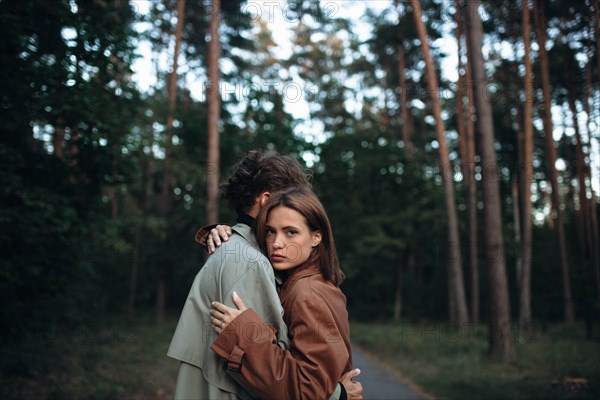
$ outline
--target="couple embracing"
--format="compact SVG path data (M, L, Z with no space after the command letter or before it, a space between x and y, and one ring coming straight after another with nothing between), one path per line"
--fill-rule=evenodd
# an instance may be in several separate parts
M209 248L210 255L194 280L167 354L180 362L174 399L362 399L362 386L351 379L361 372L353 369L345 295L338 289L344 277L339 265L329 220L322 205L311 189L306 173L297 161L290 157L251 152L234 167L227 181L220 186L224 196L238 213L237 223L232 227L205 227L196 233L196 240Z

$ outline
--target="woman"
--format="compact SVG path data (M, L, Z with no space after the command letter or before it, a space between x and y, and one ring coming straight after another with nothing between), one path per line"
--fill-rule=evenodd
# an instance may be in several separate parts
M285 280L279 294L284 311L284 320L288 328L291 344L289 350L284 350L277 346L274 334L253 310L245 307L242 300L234 292L234 301L239 310L215 302L211 311L213 327L220 335L211 347L220 357L228 360L230 367L239 366L239 372L251 391L261 398L292 399L328 399L334 391L341 375L352 368L346 298L339 288L344 276L339 265L329 221L321 203L311 191L304 189L294 189L273 195L257 217L255 231L258 243L270 260L275 270L280 272Z

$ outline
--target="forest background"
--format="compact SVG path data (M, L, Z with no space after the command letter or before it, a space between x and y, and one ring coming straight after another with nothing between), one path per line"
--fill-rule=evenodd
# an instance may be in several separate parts
M2 359L2 380L47 373L73 340L106 333L109 319L119 317L121 334L130 335L138 318L151 316L157 327L176 318L205 255L193 240L195 229L215 221L233 223L236 217L219 198L217 187L231 165L249 150L275 151L297 157L313 174L313 186L330 215L346 279L344 284L351 320L363 323L417 324L426 321L444 322L445 332L484 327L491 359L511 363L518 358L518 344L533 329L557 322L580 327L587 340L597 341L600 306L600 263L598 229L600 157L599 1L378 1L375 7L359 2L308 1L266 2L171 0L137 1L114 0L0 1L1 158L0 243ZM140 54L151 60L145 85L139 83ZM286 28L273 33L272 17Z

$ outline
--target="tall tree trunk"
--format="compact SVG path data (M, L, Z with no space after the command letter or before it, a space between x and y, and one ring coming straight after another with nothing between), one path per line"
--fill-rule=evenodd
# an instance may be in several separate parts
M552 196L552 203L556 218L556 229L558 240L563 286L564 316L566 322L570 323L574 321L574 315L566 248L562 211L560 205L560 201L558 181L558 176L555 165L556 159L556 151L553 139L553 131L551 109L551 95L548 57L546 49L546 25L544 11L544 2L539 0L534 0L534 15L536 30L536 34L539 46L540 71L542 80L542 88L544 99L544 125L545 143L547 158L547 166L550 173Z
M393 322L400 322L401 315L402 311L402 293L403 277L405 269L409 254L409 249L405 248L398 251L398 264L396 270L396 282L394 296Z
M574 86L567 67L566 76L569 108L571 112L572 121L575 132L576 144L576 159L577 179L579 187L579 200L580 211L586 245L582 255L585 261L587 274L593 269L595 272L595 277L597 292L600 295L600 285L598 273L598 234L595 207L596 209L596 201L593 188L591 186L591 199L587 197L587 190L586 179L591 179L591 169L585 158L582 136L577 116ZM591 133L587 142L591 145ZM588 104L588 98L586 97L583 103ZM589 110L585 110L588 114L589 121Z
M155 311L155 317L156 323L160 325L164 323L166 311L166 285L165 281L164 276L159 276L157 287L157 293Z
M585 69L586 73L585 98L584 104L587 117L587 129L588 135L587 139L588 145L588 154L590 161L587 165L587 176L592 183L593 176L591 172L592 156L592 129L591 125L592 115L590 103L592 100L591 92L592 88L592 71L591 62L594 50L590 49L589 53L589 58ZM591 224L592 243L596 244L600 242L597 211L597 199L592 185L591 189L591 198L589 203ZM592 267L594 272L597 296L597 300L600 305L600 251L599 246L595 245L592 248Z
M575 96L573 84L567 64L565 69L567 85L567 95L569 107L571 114L573 127L575 131L575 138L576 166L577 180L579 188L578 192L580 212L584 223L584 233L586 249L583 255L582 253L583 258L589 262L591 258L591 250L594 245L592 242L592 234L591 219L589 213L590 206L587 194L586 176L587 164L585 160L579 123L577 118L578 114L577 112Z
M568 191L564 201L566 210L570 210L574 215L576 231L576 241L579 250L579 254L585 254L586 248L586 244L584 223L580 212L578 212L575 199L576 197L575 193L576 191L574 186L570 182L575 179L576 169L576 161L571 148L570 139L563 135L561 141L565 152L564 159L566 160L568 176L566 178ZM566 129L568 116L564 108L561 116L563 133Z
M173 129L175 114L177 94L178 62L185 16L185 12L186 0L178 0L177 5L177 21L175 33L175 44L173 58L172 70L169 76L168 89L168 107L165 148L165 157L163 167L163 173L161 185L161 192L158 199L159 212L162 218L167 222L172 206L172 193L173 181L171 165L172 157L172 145ZM156 306L156 322L160 324L164 321L165 305L164 303L166 299L165 293L166 289L164 277L165 273L165 269L163 265L159 265L158 270L157 299Z
M524 192L524 188L525 183L523 166L525 165L525 153L524 149L525 139L522 105L518 102L515 106L517 133L517 152L518 166L515 171L514 176L512 189L513 207L515 230L515 244L520 246L522 254L523 243L522 242L522 231ZM522 270L522 262L523 258L522 255L516 258L516 264L515 268L517 284L517 288L520 294L521 290ZM511 87L509 93L514 93L520 89ZM518 69L515 65L513 76L518 76ZM507 95L506 101L509 100ZM515 50L516 53L516 45Z
M130 275L130 294L128 304L128 313L129 319L133 319L135 312L135 305L137 294L137 287L138 275L141 263L142 249L142 240L145 234L150 206L151 193L153 185L152 164L152 158L140 151L140 169L143 173L142 202L142 218L141 223L137 225L134 234L134 242L133 257ZM153 136L152 127L149 125L147 138L149 147L152 148Z
M135 227L134 238L134 244L132 262L130 274L130 290L128 302L128 317L130 320L134 318L135 312L135 307L137 288L138 274L140 262L141 252L141 241L143 230L143 223ZM145 214L143 217L145 222Z
M594 5L594 27L595 35L596 51L597 71L600 81L600 0L595 0Z
M516 175L513 177L512 188L513 222L514 226L515 236L515 244L522 244L521 227L522 221L520 204L522 203L521 196L520 184L522 180L522 177ZM515 268L517 284L517 289L521 292L522 281L522 257L517 257L516 262Z
M461 38L463 36L462 32L467 30L460 0L456 0L457 20L457 41L459 45L459 69L464 68L464 74L459 82L459 87L461 91L461 96L456 95L462 100L466 93L466 107L461 101L458 107L462 110L460 120L467 123L462 123L465 135L460 138L464 143L463 174L468 193L467 201L468 221L468 246L469 284L471 296L470 308L471 314L471 322L478 323L480 312L479 285L479 277L477 251L478 244L477 229L477 196L475 174L475 152L473 108L473 93L471 67L462 63ZM466 40L467 59L470 59L470 46Z
M522 194L522 223L520 297L519 312L519 320L521 327L526 328L530 326L532 321L531 310L531 276L532 216L531 193L531 184L533 180L533 103L534 99L533 80L533 72L530 53L531 25L529 6L529 0L522 0L522 16L525 70L524 82L525 94L525 101L523 109L523 161L521 175L523 181L521 186Z
M441 115L441 100L435 68L431 57L426 28L422 18L419 0L411 0L415 24L422 47L423 56L426 66L426 77L428 89L431 95L432 112L436 123L436 135L439 145L439 158L445 195L446 210L448 221L448 264L449 290L454 296L456 319L452 321L461 325L468 322L468 312L463 280L461 250L455 201L453 175L453 168L450 162L445 134L445 125Z
M590 183L591 198L589 202L589 213L591 225L591 236L592 240L591 255L591 263L585 271L585 274L589 277L583 291L584 295L585 313L585 321L587 337L591 339L593 336L593 326L594 320L592 287L594 287L596 294L596 304L600 304L600 247L596 244L600 243L598 228L597 209L597 201L593 186ZM593 179L591 171L592 166L592 126L591 122L593 117L590 104L592 101L592 61L594 57L594 49L590 44L586 52L588 56L588 60L585 66L585 74L584 99L583 103L587 118L586 131L587 129L587 153L590 161L586 164L587 168L586 173L591 183ZM594 37L594 21L592 20L588 29L589 37ZM591 284L592 278L595 285Z
M175 45L173 57L172 71L168 85L168 110L166 132L167 130L167 150L171 151L173 132L173 126L175 114L177 94L178 66L178 60L181 46L181 42L185 17L185 12L186 0L178 0L177 5L177 21L175 35Z
M65 129L59 121L54 127L54 132L52 137L52 141L54 156L60 160L64 159L64 153L65 133Z
M466 74L464 72L464 65L462 59L462 30L463 28L460 5L460 0L456 0L456 13L455 17L456 21L456 38L458 49L458 77L456 95L456 102L457 128L459 139L459 148L464 185L468 188L469 180L467 177L468 171L468 143L466 131L466 124L464 104L464 99L465 95L464 91Z
M206 223L209 224L216 223L218 219L218 194L220 154L218 124L220 117L219 81L220 77L219 68L219 55L220 51L219 32L219 24L221 16L221 5L220 0L213 0L212 5L212 11L210 25L210 39L208 57L208 75L210 88L207 92L208 112L208 150L207 165L208 169L207 184Z
M118 194L119 190L118 185L118 164L119 150L119 146L113 143L112 149L111 182L110 192L109 196L111 204L111 219L116 220L118 216Z
M488 99L484 95L484 91L487 86L487 78L485 74L482 51L483 31L478 11L479 2L476 0L467 2L467 11L468 37L471 49L471 61L474 84L474 96L477 113L477 123L480 136L479 144L482 166L482 175L484 203L484 213L486 261L488 266L489 316L489 332L490 352L493 358L507 362L516 359L516 352L511 327L510 310L503 238L499 184L494 173L497 167L497 163L494 143L495 139L491 106Z
M404 48L402 43L398 43L397 45L399 78L401 97L400 101L402 124L402 139L405 145L407 158L410 162L414 157L414 148L412 140L412 135L409 114L407 90L406 79L405 57Z
M583 137L578 119L578 113L576 103L576 95L572 77L572 71L571 67L575 61L568 52L566 47L563 47L563 52L567 93L567 100L575 133L576 169L578 186L579 208L579 212L582 216L584 237L584 250L581 254L585 264L590 266L593 262L594 247L598 247L597 242L593 242L593 227L594 223L591 217L591 212L592 206L587 194L587 185L586 180L588 176L587 172L590 171L585 155L587 149L582 139ZM586 96L587 92L584 86L584 105L589 104ZM564 36L564 29L561 24L561 32ZM592 198L593 200L593 188L591 188ZM588 61L585 69L587 70ZM591 144L591 140L587 141ZM591 175L589 177L591 182Z

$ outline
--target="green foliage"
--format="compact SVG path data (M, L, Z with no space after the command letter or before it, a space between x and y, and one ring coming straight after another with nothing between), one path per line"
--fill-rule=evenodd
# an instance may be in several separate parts
M53 340L71 326L87 324L104 314L122 315L129 305L136 311L156 304L158 278L165 279L167 306L179 310L205 255L192 238L204 221L207 178L216 168L207 164L207 123L206 84L200 92L187 90L189 80L205 80L210 2L187 1L172 146L166 142L168 72L160 60L171 60L177 0L153 0L148 16L134 14L134 4L127 1L39 0L0 0L0 119L0 250L0 297L5 305L0 313L3 379L44 376L48 397L120 397L136 379L111 375L105 364L122 362L116 351L107 358L105 345L76 347L73 358L61 356L69 340ZM403 319L446 319L448 250L441 173L439 169L418 39L407 2L392 3L381 13L367 12L362 20L374 33L368 40L359 35L357 22L331 14L326 3L300 0L289 3L293 51L288 59L282 59L265 18L252 22L241 1L222 1L222 78L234 91L222 93L220 175L226 177L227 168L250 149L276 151L310 161L316 189L330 215L343 268L348 277L343 287L352 317L358 319L387 321L393 314L394 297L400 270ZM522 99L520 17L517 1L497 6L482 1L489 52L488 73L495 92L489 90L494 112L511 302L515 316L518 291L515 266L521 246L515 236L512 183L521 170L518 159L517 132ZM597 92L597 86L584 87L586 69L597 77L589 2L550 1L547 8L554 104L565 107L570 83L582 110L586 88ZM546 222L534 229L532 298L534 317L546 325L562 316L562 287L553 228ZM578 213L573 188L569 188L575 165L572 135L559 142L558 153L568 167L561 172L573 288L578 316L593 321L595 291L579 249ZM436 65L442 66L447 49L436 40L452 31L453 6L438 0L422 2ZM534 209L541 214L548 207L549 195L539 107L535 102ZM406 143L399 140L401 129L397 45L402 43L406 57L407 90L415 151L414 159L405 154ZM146 93L139 93L130 76L140 39L151 43L157 83ZM459 167L454 88L442 73L440 84L451 160ZM484 342L458 346L458 366L483 363ZM61 368L83 374L106 373L113 378L96 381L80 378L73 392L63 386L65 377L51 374ZM305 121L291 115L297 101L281 87L293 82L302 82L301 96L307 102L309 115ZM171 176L170 212L159 213L158 200L164 176ZM461 236L466 239L465 194L457 181ZM532 358L557 368L571 344L556 348L557 359ZM220 219L231 224L236 216L222 204ZM457 347L448 347L426 360L455 355ZM394 335L382 337L374 330L372 341L393 343ZM438 376L439 369L423 367L424 376ZM512 374L501 369L490 369L487 376ZM124 353L138 361L144 359L137 350ZM419 352L399 346L397 350L417 357ZM486 281L484 260L480 260L482 282ZM467 377L455 385L470 388ZM547 336L560 341L567 333ZM515 50L515 56L505 56L507 47ZM454 365L447 357L443 369ZM136 300L130 305L132 285Z
M399 324L352 324L352 340L358 345L382 358L391 366L400 370L405 376L436 397L445 398L485 399L524 398L567 399L591 399L597 397L598 389L594 384L600 377L600 369L595 356L600 352L600 346L597 341L586 340L582 327L553 326L545 333L536 328L531 331L520 331L515 327L514 334L517 340L519 358L514 364L502 365L491 362L487 356L487 327L482 325L469 325L459 329L452 324L403 322ZM587 379L587 385L572 388L565 383L567 377Z
M2 259L0 271L3 304L9 304L0 314L3 327L2 371L6 374L33 373L47 370L53 366L53 358L60 353L51 336L56 327L80 321L101 311L110 295L102 284L105 268L112 260L105 255L112 250L124 251L127 245L109 230L101 195L101 184L111 165L111 155L104 145L119 143L136 112L134 108L137 94L127 77L133 57L131 22L132 11L128 3L77 2L8 1L0 4L3 34L0 74L3 90L1 111L3 121L0 148L3 183L0 212Z
M407 160L397 141L388 139L374 128L354 134L336 136L322 147L314 185L331 218L342 265L348 276L343 288L349 295L348 305L354 318L366 318L385 319L390 318L398 265L406 263L405 252L413 261L404 267L404 288L419 286L421 291L406 290L405 300L407 314L416 317L423 314L432 315L439 311L438 303L444 299L444 291L433 290L445 273L445 244L444 215L439 205L443 200L441 187L429 176L426 165L414 160ZM421 293L431 293L425 300Z
M171 396L174 390L178 364L175 360L165 356L165 345L170 339L177 320L171 317L163 326L156 326L147 315L143 315L132 321L121 318L105 318L78 324L64 325L58 328L51 338L61 350L61 354L54 361L53 369L48 374L14 377L0 376L0 396L4 399L21 399L25 398L48 399L84 399L133 397L138 398L162 398Z

